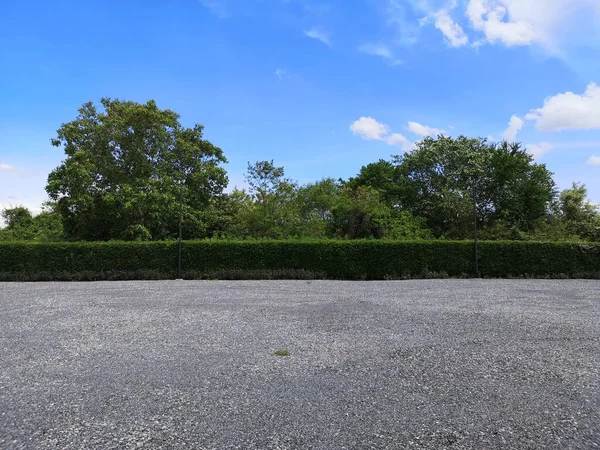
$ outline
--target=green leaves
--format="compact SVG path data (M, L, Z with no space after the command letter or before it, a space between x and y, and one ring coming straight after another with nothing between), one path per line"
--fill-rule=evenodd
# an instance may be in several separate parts
M382 161L363 167L359 175L348 182L352 186L370 186L380 191L384 200L391 208L405 210L417 217L423 217L434 235L439 237L464 239L471 236L473 225L473 192L477 192L478 228L495 227L499 221L509 228L515 227L521 230L531 230L538 219L544 217L555 194L554 184L551 173L542 165L534 164L531 157L518 144L500 143L491 143L484 139L473 139L462 136L455 138L440 136L434 139L429 137L416 144L415 150L395 157L391 163Z
M583 185L573 183L572 188L563 190L558 198L557 207L559 216L562 220L566 229L567 233L578 236L587 240L600 241L600 216L598 211L598 207L587 201L587 188Z
M47 192L58 204L57 208L63 219L68 239L104 240L120 238L131 235L133 229L145 229L153 239L165 239L176 236L179 188L182 184L186 215L190 223L194 223L193 237L202 237L197 231L208 228L199 224L203 218L203 212L215 197L220 195L227 184L227 175L221 165L226 162L222 150L204 139L202 125L185 128L178 122L179 116L172 111L159 109L153 100L144 104L103 98L99 109L91 103L83 104L75 120L62 125L52 143L64 149L67 159L48 177ZM141 233L145 240L148 236Z
M6 222L8 230L16 230L14 229L29 227L33 222L33 218L31 212L26 208L22 206L17 206L19 207L9 208L2 210L1 215L2 219Z
M600 215L585 199L585 188L576 185L558 198L552 175L543 164L537 164L519 144L499 143L465 137L427 137L410 152L363 166L357 176L346 181L327 179L301 186L285 176L285 170L272 160L249 163L247 176L248 190L222 193L228 182L223 151L203 138L204 126L183 127L176 112L159 109L153 100L143 104L104 97L97 106L90 102L81 106L75 119L61 126L51 144L64 150L66 158L48 177L47 192L55 203L54 212L61 218L67 240L168 240L177 237L180 191L183 201L183 235L185 239L220 238L257 239L324 238L357 239L470 239L473 234L474 192L476 196L477 227L485 239L522 239L600 240ZM1 231L0 239L43 239L29 226Z
M40 214L33 216L29 210L22 206L2 210L2 217L6 224L6 229L0 229L0 241L26 241L45 242L58 241L63 239L63 229L61 219L55 210L53 204L48 203L44 205L44 209Z
M185 278L201 278L221 273L258 274L278 271L283 274L314 273L332 279L389 279L450 276L456 277L473 275L473 243L468 241L390 241L374 240L284 241L186 241L183 245L183 265ZM170 278L175 276L177 264L177 242L88 242L39 244L29 243L0 243L0 279L106 279L112 277ZM480 270L484 277L600 277L600 244L517 242L480 242Z

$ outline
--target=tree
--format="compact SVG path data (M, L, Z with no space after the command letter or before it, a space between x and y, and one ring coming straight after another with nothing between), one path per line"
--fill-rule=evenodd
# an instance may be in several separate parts
M296 199L297 207L300 218L300 222L298 235L304 237L317 237L315 238L331 237L332 231L333 210L338 202L342 187L339 182L331 178L326 178L319 181L307 184L299 188L297 192Z
M1 215L6 224L5 228L0 230L0 241L26 240L30 241L47 242L62 240L63 236L62 224L60 217L56 212L52 203L44 203L42 212L35 217L27 207L20 206L12 208L7 208L2 211Z
M383 222L389 217L390 211L388 207L382 202L379 191L371 187L364 187L360 186L354 189L350 187L345 187L340 194L336 203L332 211L333 219L334 236L352 239L371 238L382 238L384 235L384 229Z
M295 184L289 179L285 178L285 171L283 166L275 166L273 160L269 161L258 161L252 164L248 162L245 178L249 186L249 192L257 203L261 204L265 204L272 200L272 196L277 196L288 191L288 187Z
M333 236L351 239L363 239L367 238L412 239L431 238L431 232L425 228L424 220L414 217L409 212L391 208L383 201L381 192L373 187L366 186L360 186L353 188L346 186L341 192L332 211L332 218Z
M531 230L538 219L546 215L551 202L555 196L555 187L551 174L543 164L536 164L519 144L491 143L484 139L454 138L440 136L436 139L426 138L417 144L416 149L394 159L399 171L398 182L401 186L399 204L415 216L426 218L428 226L436 236L455 238L466 238L472 235L473 196L476 192L478 224L479 228L494 226L500 221L507 227L514 227L519 230Z
M16 207L3 209L1 214L2 218L6 224L6 228L10 230L14 230L20 228L27 228L31 226L33 222L33 216L29 209L23 206L18 206Z
M295 201L298 186L295 182L285 176L284 168L280 166L275 166L273 160L269 161L258 161L252 164L248 163L246 178L249 187L248 192L253 202L252 206L243 210L244 215L243 220L249 236L264 238L283 238L296 237L298 232L299 220L297 205Z
M573 183L572 188L563 190L560 194L557 207L559 216L562 220L568 234L575 235L586 240L590 240L595 241L600 240L600 215L597 206L590 203L587 199L587 190L585 185Z
M352 188L356 188L360 186L366 186L371 187L377 190L381 193L382 199L388 206L393 207L398 204L399 199L403 197L402 191L407 187L401 182L402 175L398 166L391 162L380 159L380 160L362 167L357 177L351 178L345 184Z
M249 227L252 221L251 217L255 212L254 204L252 198L245 190L241 190L236 188L232 192L219 197L217 203L212 209L215 213L214 221L215 227L213 234L215 237L234 238L238 239L252 237Z
M99 108L90 102L82 106L76 119L61 126L57 132L57 137L51 141L54 146L64 148L66 160L49 175L46 190L57 205L57 210L62 217L66 236L71 239L101 240L114 239L167 239L177 236L179 209L179 188L182 183L184 207L184 237L206 237L207 228L204 212L215 196L220 196L227 183L227 175L221 164L226 162L222 150L203 138L203 126L198 124L188 129L179 123L179 115L172 111L159 109L153 100L144 104L103 98Z

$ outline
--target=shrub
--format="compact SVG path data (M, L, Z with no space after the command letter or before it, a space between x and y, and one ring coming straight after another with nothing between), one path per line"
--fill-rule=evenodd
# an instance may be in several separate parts
M350 241L338 240L314 241L187 241L182 244L183 278L194 279L309 279L319 278L362 280L473 276L474 243L466 241L395 241L373 240ZM45 280L152 279L175 278L177 265L177 242L140 242L0 243L0 280ZM573 277L600 278L600 244L489 241L480 243L480 272L483 277Z
M126 241L150 241L152 238L150 231L142 225L131 225L127 227L123 234L122 238Z

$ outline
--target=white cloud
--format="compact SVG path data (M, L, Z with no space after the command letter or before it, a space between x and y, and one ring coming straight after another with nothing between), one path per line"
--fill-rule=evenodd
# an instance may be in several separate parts
M15 174L17 171L15 167L9 164L4 163L0 163L0 172L7 172Z
M562 41L574 39L580 29L584 29L576 22L583 20L593 24L595 20L593 13L600 14L600 2L596 0L470 0L465 11L473 29L483 32L484 38L479 44L483 42L494 43L500 42L507 46L531 45L535 43L540 45L552 53L559 54ZM585 33L587 41L593 38Z
M364 139L369 140L383 140L384 136L388 135L390 131L388 126L384 124L380 123L372 117L362 117L351 124L350 129L355 135L358 134Z
M592 157L591 155L587 161L587 164L591 166L596 166L600 167L600 156L595 156L593 155Z
M402 147L403 149L407 150L412 147L412 143L404 136L398 133L392 133L389 127L385 124L379 122L375 119L371 117L365 117L363 116L350 125L350 129L353 133L353 134L361 136L364 140L379 140L385 142L389 145Z
M359 51L370 55L377 56L382 58L391 65L398 65L402 63L402 61L396 58L391 50L386 46L382 44L363 44L358 49Z
M324 29L318 27L314 27L309 30L305 31L304 33L306 36L320 41L326 45L331 48L332 46L329 35Z
M445 133L445 130L437 128L426 126L416 122L408 121L408 129L413 133L423 137L432 136L436 136Z
M508 127L503 134L503 139L509 142L514 142L519 131L523 128L524 122L519 116L513 115L510 119Z
M531 24L524 20L516 20L510 15L506 5L512 3L512 0L500 0L493 2L486 0L470 0L466 12L473 28L482 32L488 42L493 43L500 41L508 46L523 45L529 45L535 40L536 35Z
M562 93L546 99L543 108L533 109L526 115L526 119L535 121L537 130L546 131L583 130L600 129L600 87L594 83L588 85L584 94L579 95L571 92Z
M448 43L451 47L460 47L466 45L469 41L468 37L461 26L450 17L449 13L445 10L441 10L435 14L435 27L442 32L447 39Z
M289 77L286 71L281 69L277 69L275 72L275 75L280 79L282 79L289 78Z
M410 141L404 136L398 133L393 133L386 137L385 141L390 145L395 146L399 146L403 147L410 146L412 145Z
M453 47L460 47L472 42L472 47L479 47L485 44L498 44L508 46L539 46L547 53L565 58L568 51L576 47L591 49L600 49L600 29L597 25L600 21L600 0L377 0L384 5L387 24L396 27L398 36L393 42L403 44L416 42L421 28L426 25L433 25L443 33L449 45ZM423 18L419 20L411 19L416 15Z
M528 144L526 147L527 150L536 160L553 149L554 147L551 143L543 142L539 144Z

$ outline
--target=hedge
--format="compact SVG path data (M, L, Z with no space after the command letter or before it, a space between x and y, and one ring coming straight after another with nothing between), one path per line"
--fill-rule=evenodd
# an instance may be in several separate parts
M468 241L330 241L187 241L183 243L182 259L185 278L300 278L365 279L369 280L429 277L469 277L474 275L474 245ZM0 243L0 280L64 280L135 279L167 279L176 277L177 259L177 242L104 242L28 243ZM600 244L550 243L490 241L479 243L479 266L482 277L555 277L600 278Z

